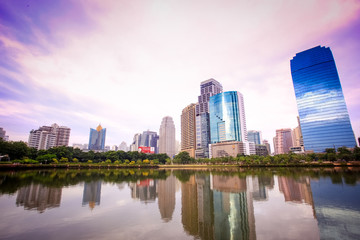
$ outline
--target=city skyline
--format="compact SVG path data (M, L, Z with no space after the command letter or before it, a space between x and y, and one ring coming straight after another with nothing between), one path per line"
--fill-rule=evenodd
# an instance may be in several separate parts
M256 3L200 1L196 3L150 1L146 3L117 1L113 2L89 1L85 4L74 1L38 1L25 3L21 1L5 1L0 4L0 50L3 56L0 60L0 125L12 141L27 141L30 130L55 122L71 128L70 144L88 142L88 129L100 122L107 127L106 145L118 145L124 140L129 146L135 134L145 129L157 130L163 116L172 116L175 124L177 140L180 140L180 117L182 109L190 103L196 103L200 82L213 78L221 83L224 91L238 91L243 94L248 129L255 129L262 132L263 138L271 141L277 129L297 127L297 107L292 81L289 61L297 53L320 45L330 47L334 56L350 118L356 139L360 136L360 70L357 64L360 60L359 51L360 5L359 1L303 1L293 4L277 1Z

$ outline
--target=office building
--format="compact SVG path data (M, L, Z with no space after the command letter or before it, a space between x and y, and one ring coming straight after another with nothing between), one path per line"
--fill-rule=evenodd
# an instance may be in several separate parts
M130 146L130 151L138 151L138 149L140 145L141 134L140 133L136 133L133 138L133 141L131 145Z
M266 145L264 145L256 144L255 147L256 155L261 156L265 156L269 155L268 149Z
M175 147L175 125L172 118L173 117L167 116L162 119L162 120L159 131L159 153L166 153L170 158L174 157L176 152Z
M70 134L70 128L63 126L59 126L55 123L50 126L43 126L36 130L31 130L30 133L28 143L29 147L35 148L38 150L46 150L53 147L62 146L68 146Z
M185 151L189 153L190 157L195 157L196 141L196 129L195 114L195 110L196 104L190 104L182 110L181 119L181 151Z
M271 150L270 145L268 141L269 140L264 139L262 142L262 144L266 146L268 154L270 155L271 154Z
M234 141L224 141L226 142L221 142L214 144L210 144L210 158L230 157L229 156L235 157L238 155L248 155L255 154L255 145L256 144L252 143L253 144L252 148L250 147L250 143L248 142ZM252 149L251 152L250 151L251 148Z
M275 155L280 154L286 154L290 152L290 148L293 147L292 136L291 129L289 128L285 128L287 129L280 129L276 130L276 136L273 138Z
M336 148L344 146L351 148L356 145L355 139L344 98L340 81L334 59L330 48L318 46L296 54L290 62L293 82L300 120L301 129L303 137L305 151L324 152L326 148Z
M223 89L221 84L216 80L211 78L205 81L201 82L200 87L200 96L198 96L198 102L196 105L196 158L209 158L209 148L208 146L210 142L210 130L209 109L209 105L210 97L217 94L222 93Z
M245 116L244 103L242 94L236 91L230 91L215 95L210 98L210 122L211 142L212 144L220 142L229 141L238 141L247 142L247 133Z
M158 145L159 137L156 132L147 130L148 131L145 131L141 134L140 139L139 147L148 147L152 148L152 152L154 153L158 153Z
M262 144L262 136L260 131L250 130L247 132L248 136L248 141L251 142L252 142L256 144Z
M105 142L106 132L106 128L103 129L100 124L99 124L97 128L95 129L90 128L89 146L89 150L96 150L101 151L105 150Z

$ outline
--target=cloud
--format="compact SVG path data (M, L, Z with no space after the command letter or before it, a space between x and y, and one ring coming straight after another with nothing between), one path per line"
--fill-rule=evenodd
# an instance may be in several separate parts
M264 138L271 139L276 128L295 127L297 111L290 72L289 60L295 53L320 44L330 43L327 37L359 19L359 1L304 1L290 3L286 1L259 2L231 1L222 2L212 1L186 1L176 2L150 1L145 3L141 1L58 1L53 5L44 1L45 7L35 2L29 10L20 4L9 3L5 6L11 16L7 18L8 25L1 25L0 50L11 63L11 68L0 60L0 75L7 78L0 78L0 84L10 92L6 98L18 102L16 106L11 104L5 109L10 112L20 112L15 109L30 109L35 112L23 111L22 115L32 116L39 125L51 124L54 120L72 128L70 142L79 141L88 142L88 127L95 127L99 122L108 129L106 145L118 144L125 139L129 145L134 134L148 129L158 131L162 117L168 115L173 117L177 131L176 139L180 139L180 115L183 108L198 99L200 82L212 77L222 83L225 90L238 90L244 95L248 129L262 130ZM9 119L4 126L10 136L20 133L13 127L6 129ZM357 102L358 97L352 95L351 102ZM25 123L29 129L37 127L32 124ZM351 77L341 81L353 81ZM339 44L330 47L335 50ZM359 72L355 66L352 71ZM14 22L17 16L20 20Z

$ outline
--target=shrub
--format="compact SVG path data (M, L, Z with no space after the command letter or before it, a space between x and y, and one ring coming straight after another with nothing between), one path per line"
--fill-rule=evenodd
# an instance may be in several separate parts
M92 160L88 160L87 163L93 163L93 161Z
M107 164L111 164L113 162L109 159L108 159L105 161Z

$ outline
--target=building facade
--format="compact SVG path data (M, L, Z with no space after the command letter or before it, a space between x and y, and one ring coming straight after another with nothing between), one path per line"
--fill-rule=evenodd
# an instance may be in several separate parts
M355 139L344 98L340 81L334 59L330 48L318 46L296 54L290 62L293 82L298 109L305 151L324 152L326 148L336 148L344 146L351 148L356 145Z
M125 141L121 142L121 143L118 148L119 151L124 151L125 152L129 151L129 149Z
M106 128L102 128L100 123L96 129L92 129L91 127L90 131L89 144L88 146L89 150L95 150L104 151L105 149L105 142L106 132Z
M210 126L211 144L227 141L238 141L247 142L247 132L245 116L244 103L242 94L236 91L230 91L215 95L210 98Z
M138 149L140 145L141 134L140 133L136 133L133 138L133 141L131 145L130 146L130 151L138 151Z
M172 118L173 117L167 116L162 119L162 120L159 131L159 153L165 153L171 158L173 158L176 152L175 147L175 125Z
M256 144L261 144L262 142L262 136L260 131L250 130L247 132L248 136L248 141L251 142L255 143Z
M36 130L31 130L30 133L28 143L29 147L35 148L38 150L46 150L53 147L62 146L68 146L70 134L71 129L67 127L63 126L59 126L55 123L50 126L43 126Z
M181 151L185 151L189 153L190 157L195 157L196 141L196 127L195 112L196 104L190 104L182 110L181 119Z
M200 96L198 96L198 102L196 105L196 158L209 158L209 153L210 133L209 105L210 97L223 92L223 88L221 84L216 80L211 78L205 81L201 82L200 87Z
M292 136L292 132L290 128L285 128L287 129L280 129L276 130L276 135L273 140L274 144L274 147L275 155L280 154L286 154L290 152L290 148L293 147Z
M140 142L139 147L148 147L153 148L154 152L153 150L154 153L159 153L159 147L158 145L159 137L157 134L157 132L147 130L142 133L140 137Z
M0 128L0 139L2 139L4 141L8 141L9 140L9 136L6 135L6 131L2 128Z

